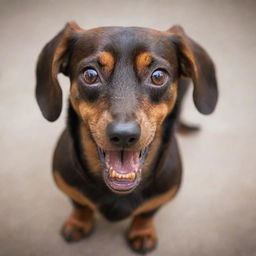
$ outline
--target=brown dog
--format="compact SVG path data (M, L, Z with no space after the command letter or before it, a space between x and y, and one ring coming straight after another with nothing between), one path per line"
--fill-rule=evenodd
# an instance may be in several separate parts
M182 99L191 78L194 86L193 98L197 109L204 114L209 114L214 110L217 100L217 86L214 65L207 53L194 41L187 36L181 27L175 26L165 32L145 28L131 27L106 27L83 31L76 23L69 23L43 48L38 61L36 73L37 77L36 97L43 116L50 121L54 121L60 116L62 105L62 93L57 78L57 73L62 73L70 78L70 90L68 119L67 126L60 138L55 152L53 164L53 174L57 185L73 202L73 211L63 226L62 233L66 241L76 241L87 236L94 228L94 212L98 211L109 220L121 220L128 217L134 218L127 232L127 239L132 249L138 252L148 252L155 247L157 239L152 217L157 210L177 193L181 182L181 162L174 133L176 125L179 121L179 115Z

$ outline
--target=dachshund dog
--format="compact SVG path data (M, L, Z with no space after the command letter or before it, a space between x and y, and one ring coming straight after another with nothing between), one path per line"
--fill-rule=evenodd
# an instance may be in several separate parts
M198 111L204 114L209 114L214 110L218 96L215 68L212 60L203 48L188 36L180 26L174 26L166 31L137 27L103 27L87 30L82 29L76 23L70 22L43 48L38 60L36 72L36 99L43 115L48 121L54 121L59 117L62 107L62 93L57 77L58 73L62 73L70 78L70 89L67 125L56 146L53 162L53 177L59 189L65 193L72 202L73 208L71 215L63 225L62 234L67 242L77 241L89 235L93 231L96 211L112 222L131 217L132 221L126 233L126 238L130 247L136 252L145 253L154 249L158 240L153 220L153 216L161 206L172 199L179 189L181 183L182 169L175 133L180 122L179 118L183 97L191 80L193 84L193 100Z

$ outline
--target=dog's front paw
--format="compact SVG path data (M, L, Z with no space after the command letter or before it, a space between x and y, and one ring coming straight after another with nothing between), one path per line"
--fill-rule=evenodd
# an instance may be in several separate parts
M73 213L67 220L64 224L61 230L61 233L63 237L67 242L71 242L78 241L89 236L92 232L94 227L94 220L92 216L88 215L84 216L80 211L78 215L77 212L73 212Z
M136 216L131 225L127 235L127 240L129 245L135 252L143 254L147 253L155 249L157 242L156 230L153 224L153 220L152 219L148 219L136 218Z
M147 253L155 249L157 243L157 239L151 235L150 234L148 235L142 235L132 238L134 239L129 239L128 237L128 242L130 246L135 252L143 254Z

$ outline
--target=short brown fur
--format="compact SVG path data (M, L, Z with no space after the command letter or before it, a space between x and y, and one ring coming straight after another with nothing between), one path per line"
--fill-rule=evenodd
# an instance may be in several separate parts
M94 227L94 214L93 212L90 208L86 207L82 209L74 208L73 211L70 216L63 225L62 234L64 238L67 242L73 241L77 241L81 239L90 235Z
M147 52L144 52L140 54L136 57L136 64L137 72L140 73L147 67L151 64L152 60L152 56L151 53Z
M58 187L73 201L74 209L64 225L62 233L66 241L76 241L86 236L92 231L94 224L94 212L98 211L109 220L116 221L124 219L130 216L133 220L127 234L129 245L137 252L146 253L154 249L157 239L153 218L158 208L173 198L179 189L182 176L182 165L175 137L175 129L180 122L179 117L183 98L188 87L188 80L192 79L194 87L193 96L195 105L202 114L209 114L214 110L218 95L214 64L210 57L202 47L186 35L182 27L176 26L164 32L146 28L130 27L107 27L84 30L74 23L68 23L43 49L38 60L36 74L37 78L36 97L43 116L50 121L54 121L59 117L62 107L62 93L57 76L59 72L71 78L70 98L67 127L60 138L55 151L53 165L54 178ZM143 174L137 176L133 183L126 183L117 179L109 179L115 163L121 164L128 173L138 172ZM155 71L163 72L166 79L161 83L154 82L153 75ZM94 70L91 74L94 82L84 79L85 68ZM132 151L130 159L125 151ZM116 189L110 189L111 183L116 185ZM112 154L113 159L108 161L108 157ZM113 133L113 126L117 129ZM107 166L112 161L113 165Z
M152 218L145 218L140 216L136 216L133 220L128 231L127 238L129 243L134 249L134 250L143 252L150 251L155 248L157 240L157 236L156 231L153 220Z
M104 66L104 67L106 71L111 73L114 67L115 60L114 59L114 58L111 53L107 52L108 51L104 51L100 53L99 57L99 61L102 66Z
M169 201L174 197L178 190L178 187L175 187L171 189L163 194L154 197L154 198L147 201L144 204L134 211L133 215L135 216L143 213L148 212L155 209L159 207L165 203Z

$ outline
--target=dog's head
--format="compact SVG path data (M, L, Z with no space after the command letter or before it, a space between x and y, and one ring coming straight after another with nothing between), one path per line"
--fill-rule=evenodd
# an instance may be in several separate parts
M106 27L89 30L84 30L74 23L68 23L62 31L45 46L40 55L37 66L37 76L36 97L43 115L48 121L54 121L60 116L62 105L62 93L57 78L58 72L69 76L71 84L70 91L70 101L81 122L82 143L92 169L102 174L106 183L115 192L128 192L133 190L140 182L144 162L150 152L154 151L153 146L159 136L161 125L166 117L173 109L177 95L177 81L182 76L189 77L193 80L194 88L193 96L196 107L201 113L208 114L213 111L217 100L217 89L213 62L205 51L195 42L186 35L181 27L175 26L164 32L145 28L131 27Z

